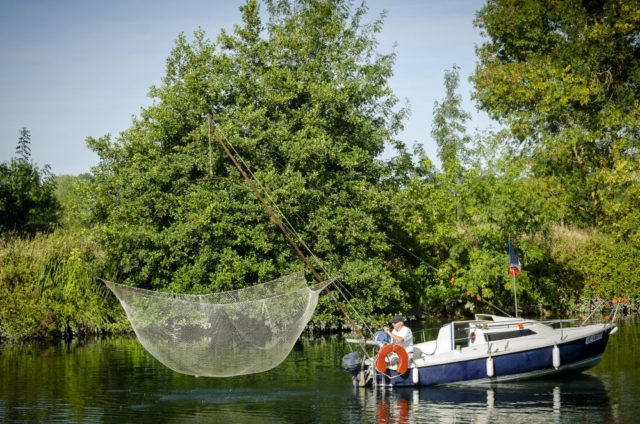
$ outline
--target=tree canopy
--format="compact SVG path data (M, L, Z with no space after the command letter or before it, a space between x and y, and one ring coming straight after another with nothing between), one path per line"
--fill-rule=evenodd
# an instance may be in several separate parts
M564 192L565 223L581 226L597 226L638 243L638 209L640 199L637 185L640 118L640 47L638 36L640 25L640 5L637 1L593 0L540 1L536 0L490 0L478 13L475 23L489 39L478 48L479 63L472 78L479 106L508 127L512 133L511 143L518 147L519 153L531 158L531 170L535 176L555 180Z
M19 157L0 163L0 234L9 233L32 235L37 232L51 229L51 225L57 223L60 207L54 195L55 188L54 177L48 164L41 169L29 159L30 155L30 132L24 127L20 132L19 140L17 144L16 151Z
M91 194L94 220L106 258L108 278L148 288L197 293L228 290L276 278L304 266L208 131L206 116L212 112L216 128L272 206L295 233L299 243L313 253L311 262L329 278L338 276L356 314L377 323L394 313L456 313L464 304L463 293L476 293L503 305L511 305L514 287L507 273L506 242L512 239L528 268L519 275L522 305L557 305L575 300L574 286L559 281L561 264L552 261L554 228L563 223L588 227L600 221L614 227L614 214L633 214L635 185L613 185L613 175L622 176L613 165L634 156L633 123L611 120L597 96L579 100L555 94L581 96L580 82L593 83L575 62L569 70L557 49L572 40L569 28L592 22L577 12L567 15L579 20L549 24L555 5L524 1L527 7L516 8L508 1L489 1L475 21L490 37L478 50L480 61L473 77L479 105L506 125L503 130L468 135L466 126L471 116L461 108L458 67L445 71L446 98L435 104L432 133L443 169L436 168L418 145L413 158L396 136L408 111L401 107L389 85L396 53L378 53L375 37L384 24L384 13L372 23L364 22L367 8L346 0L319 2L311 0L263 1L268 18L263 24L259 1L250 0L240 8L242 23L210 41L201 29L190 38L180 33L168 60L163 82L149 90L154 102L113 142L109 136L88 139L88 144L100 157ZM335 327L341 323L329 296L323 296L314 323ZM561 23L569 26L551 48L544 34ZM395 148L395 156L385 163L378 158L387 144ZM598 127L588 118L606 120L606 127ZM632 111L620 100L619 111ZM620 226L618 235L633 237ZM564 71L578 79L563 80ZM605 200L605 188L615 194Z
M384 211L390 204L378 183L390 175L387 167L377 159L388 142L403 147L394 137L406 116L388 84L396 54L377 53L375 35L381 29L384 16L372 23L363 22L367 8L345 0L322 2L306 0L264 2L270 19L263 25L257 0L250 0L240 8L242 21L230 34L223 30L213 43L198 29L191 42L181 33L169 58L162 84L149 90L154 102L117 140L88 138L88 144L101 158L95 169L95 220L99 226L104 249L113 264L111 277L144 287L165 288L181 292L221 291L273 278L304 267L222 151L215 146L210 152L206 115L212 111L219 132L233 148L244 167L261 186L262 191L299 234L301 242L313 252L315 265L327 270L326 278L337 276L356 295L352 305L358 313L384 316L406 309L406 295L400 289L402 276L386 265L392 262L392 250L385 233ZM331 324L338 318L327 296L316 320ZM201 183L195 181L211 174L223 179Z

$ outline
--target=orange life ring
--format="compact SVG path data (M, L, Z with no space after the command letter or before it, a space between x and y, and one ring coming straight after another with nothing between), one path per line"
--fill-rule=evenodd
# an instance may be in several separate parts
M470 338L471 344L474 344L476 339L476 335L475 330L470 334Z
M387 369L386 360L387 356L391 353L395 353L398 357L398 362L396 372L401 375L407 371L408 367L409 358L407 353L405 349L401 346L397 344L387 344L382 347L379 352L377 357L376 364L376 369L380 372L384 373Z

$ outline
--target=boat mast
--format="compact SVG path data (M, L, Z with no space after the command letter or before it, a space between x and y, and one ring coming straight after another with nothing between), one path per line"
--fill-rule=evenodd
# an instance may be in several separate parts
M226 145L218 135L214 128L212 115L208 113L209 132L213 134L228 156L265 208L271 217L276 223L294 249L319 283L323 283L323 280L307 258L303 253L284 227L281 221L264 199L251 180L244 171ZM327 292L359 336L364 340L365 338L361 330L349 316L339 301L335 298L326 285L323 289Z
M515 312L515 316L517 319L518 315L518 308L517 297L516 278L515 274L514 272L513 279L514 294Z

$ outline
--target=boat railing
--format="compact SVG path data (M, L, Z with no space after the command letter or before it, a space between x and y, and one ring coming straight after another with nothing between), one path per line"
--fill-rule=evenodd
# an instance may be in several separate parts
M541 323L553 327L558 325L562 326L566 326L566 324L575 324L581 322L581 320L579 319L554 319L550 320L538 321Z
M580 319L554 319L537 321L518 318L510 320L491 321L487 320L454 321L453 324L460 329L460 325L467 325L471 328L487 330L496 330L516 327L521 329L528 326L536 324L542 324L554 329L560 328L562 333L563 328L579 326L581 321ZM424 328L418 331L414 332L414 344L436 340L441 327L434 327L432 328ZM347 339L347 343L375 346L381 346L381 342L373 340L351 339ZM464 337L456 337L454 340L454 346L468 341L468 335Z
M439 331L441 327L436 327L432 328L426 328L414 333L414 344L431 341L436 339Z

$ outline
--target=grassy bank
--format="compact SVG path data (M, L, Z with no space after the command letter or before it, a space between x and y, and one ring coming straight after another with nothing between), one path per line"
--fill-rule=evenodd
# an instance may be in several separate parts
M59 336L68 337L87 334L128 330L129 326L123 311L106 286L96 279L100 272L101 252L98 246L91 241L90 233L85 230L58 230L48 235L37 235L34 239L6 238L0 242L0 338L7 340L39 339Z

